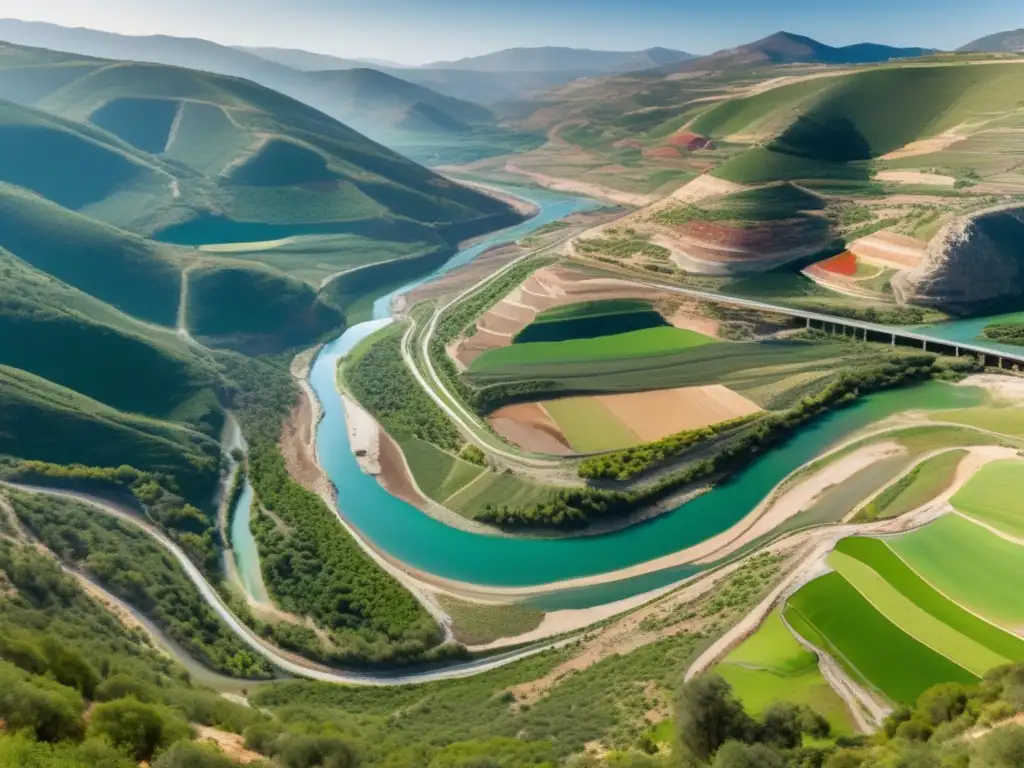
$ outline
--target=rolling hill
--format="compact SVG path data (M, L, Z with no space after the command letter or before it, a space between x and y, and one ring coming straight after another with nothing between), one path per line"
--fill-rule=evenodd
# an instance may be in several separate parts
M763 39L741 46L716 52L709 55L670 63L652 68L649 73L662 75L688 72L744 70L782 64L805 63L836 64L859 64L881 62L893 59L917 57L934 51L921 48L900 48L868 43L864 43L841 47L832 47L807 37L786 32L780 32Z
M479 56L465 58L454 61L442 61L424 65L423 69L462 70L497 73L514 72L579 72L606 73L636 71L693 58L692 54L681 51L658 47L637 51L607 51L548 46L531 48L513 48Z
M958 52L986 53L1007 52L1024 52L1024 28L992 34L975 40L959 48Z
M374 65L370 62L365 60L344 58L298 49L270 47L259 47L235 46L236 49L296 70L309 72L360 68Z
M54 58L51 52L6 46L0 62L0 98L27 94L25 80L35 80L39 69L62 70L59 77L48 76L48 89L37 83L33 107L0 104L0 180L29 188L57 203L146 235L163 234L186 243L274 239L300 233L306 227L335 232L394 226L397 232L431 227L455 241L515 221L517 216L504 203L431 173L302 102L244 80L163 65ZM63 174L66 167L91 168L88 174ZM194 240L197 225L206 239Z
M261 55L199 39L156 36L135 37L81 28L66 28L51 24L0 19L0 40L51 50L46 54L28 55L5 52L2 63L6 68L19 62L30 69L8 72L5 98L32 105L46 94L74 80L74 72L86 73L109 65L104 59L168 65L247 79L310 105L343 122L351 122L358 130L367 130L376 139L390 139L395 130L409 130L404 111L426 103L458 122L493 124L493 117L484 109L452 96L431 92L428 83L410 83L401 79L405 70L371 71L366 63L329 58L316 67L294 67L267 58L266 50ZM346 70L359 68L363 74L339 78L311 70ZM97 59L90 61L53 51L65 51ZM297 51L307 57L318 55Z

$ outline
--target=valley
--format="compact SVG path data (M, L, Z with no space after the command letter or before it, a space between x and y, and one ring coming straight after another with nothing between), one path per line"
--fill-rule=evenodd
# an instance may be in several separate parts
M618 52L534 46L410 67L273 46L235 46L170 36L142 37L0 19L0 163L0 766L447 768L1007 767L1020 727L1024 460L1021 324L1021 62L1011 36L982 39L962 53L869 44L831 46L786 32L700 57L668 47Z

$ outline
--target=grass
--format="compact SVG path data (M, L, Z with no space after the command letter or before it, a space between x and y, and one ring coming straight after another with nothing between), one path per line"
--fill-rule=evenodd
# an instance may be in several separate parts
M588 453L621 449L638 444L640 440L626 425L621 422L597 399L586 397L559 399L545 402L544 406L564 434L575 451L581 453Z
M576 303L553 308L540 312L534 319L534 323L561 321L639 312L653 310L652 304L647 301L631 299L611 299Z
M980 469L952 498L951 502L956 509L1013 536L1024 539L1024 462L1013 460L991 462Z
M401 439L401 447L417 484L424 494L442 504L451 496L479 476L485 469L462 460L440 449L428 442L415 437Z
M980 406L972 408L953 410L934 415L930 418L937 420L956 423L1009 436L1024 437L1024 409L1009 407Z
M742 191L722 198L714 199L700 206L692 205L679 205L655 214L654 219L667 224L681 224L692 221L756 222L787 220L800 217L806 218L805 211L819 211L825 209L825 201L820 197L790 183L779 183Z
M1003 630L968 611L945 596L931 586L909 567L883 540L866 537L850 537L839 541L835 551L860 562L874 571L894 589L913 602L916 607L926 612L965 637L1007 660L1018 661L1024 659L1024 640Z
M727 680L750 714L758 716L773 702L782 700L808 706L826 717L832 727L833 735L849 735L854 729L851 716L842 700L829 685L820 672L816 656L802 647L782 622L780 610L775 610L767 617L758 630L724 658L713 670Z
M845 579L878 611L890 621L909 635L959 666L980 677L989 669L1009 662L1010 660L962 634L931 613L920 608L913 599L896 589L864 562L837 551L828 556L828 564Z
M788 600L784 613L786 620L807 640L833 656L854 676L863 680L894 702L909 705L913 704L924 690L941 682L961 682L966 684L977 682L977 677L912 638L883 616L840 574L832 572L807 584Z
M453 511L470 518L474 519L481 515L488 506L496 507L507 504L513 507L526 507L549 500L552 491L551 487L537 484L522 476L510 473L497 473L488 471L485 476L455 496L449 498L448 505Z
M457 640L467 645L482 645L504 638L523 634L537 628L543 620L544 612L527 606L513 603L493 605L467 602L447 595L439 595L438 599L442 607L454 621L453 629Z
M90 116L90 122L112 133L138 149L154 154L161 154L165 149L171 130L179 109L179 102L167 99L126 98L109 101Z
M251 145L251 137L243 130L232 123L224 109L218 105L198 102L185 102L180 105L179 123L172 140L167 147L166 156L202 172L219 174Z
M920 507L933 499L952 484L959 463L968 453L964 450L951 450L929 458L913 468L911 472L885 489L859 512L854 522L860 522L898 517Z
M1011 629L1024 625L1024 606L1020 599L1019 579L1024 570L1024 548L1012 543L957 515L946 515L923 528L891 539L888 546L911 568L934 588L955 602L991 621Z
M515 366L525 366L555 362L562 364L668 355L715 343L711 338L689 330L666 327L659 327L602 337L556 342L540 342L516 344L504 348L491 350L475 360L470 367L471 373L486 373Z

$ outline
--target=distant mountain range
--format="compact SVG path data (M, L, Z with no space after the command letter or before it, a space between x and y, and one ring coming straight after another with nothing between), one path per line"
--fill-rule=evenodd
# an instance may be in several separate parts
M292 49L269 47L256 47L234 46L236 50L251 54L272 62L301 71L313 71L351 69L365 67L401 69L403 65L378 60L341 58L335 56L298 49Z
M992 34L978 39L958 49L958 52L984 52L988 53L1003 52L1024 52L1024 28Z
M406 81L390 74L368 69L361 63L344 75L334 72L321 73L302 71L242 50L199 39L158 36L127 36L81 28L67 28L52 24L0 19L0 39L17 44L108 59L135 61L177 66L247 79L304 102L380 141L388 141L396 133L408 131L423 132L429 125L431 133L444 132L458 125L460 132L473 125L493 126L493 115L484 108ZM436 118L435 125L427 116Z
M934 50L916 47L900 48L877 44L863 43L840 47L829 46L811 38L786 32L780 32L763 39L741 46L716 52L709 55L671 63L651 69L650 73L663 75L687 72L743 70L773 65L797 63L856 64L882 62L892 59L916 57L936 52Z
M428 69L443 69L498 73L519 72L570 72L611 73L642 70L692 58L692 54L681 51L657 47L639 51L605 51L559 47L539 47L535 48L512 48L484 55L446 62L436 62L422 67Z

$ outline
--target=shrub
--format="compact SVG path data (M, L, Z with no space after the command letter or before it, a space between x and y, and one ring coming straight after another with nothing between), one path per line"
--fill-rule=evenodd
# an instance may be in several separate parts
M84 707L81 698L68 688L65 693L57 690L48 690L37 686L27 680L6 680L0 677L0 716L9 731L29 730L38 740L50 742L81 738L83 730L81 715Z
M154 762L152 768L235 768L236 764L229 759L217 749L211 746L197 744L185 741L179 741L174 744Z
M289 737L276 757L282 768L315 768L320 765L324 768L356 768L359 764L354 748L344 740L329 736L303 736Z
M126 750L138 760L151 760L157 750L165 748L175 741L190 736L189 726L185 721L164 708L127 698L100 704L93 710L88 731L89 736L105 739L115 746Z
M131 697L141 702L148 703L155 701L157 697L152 686L129 675L121 673L106 679L97 686L92 700L99 702L106 702Z

